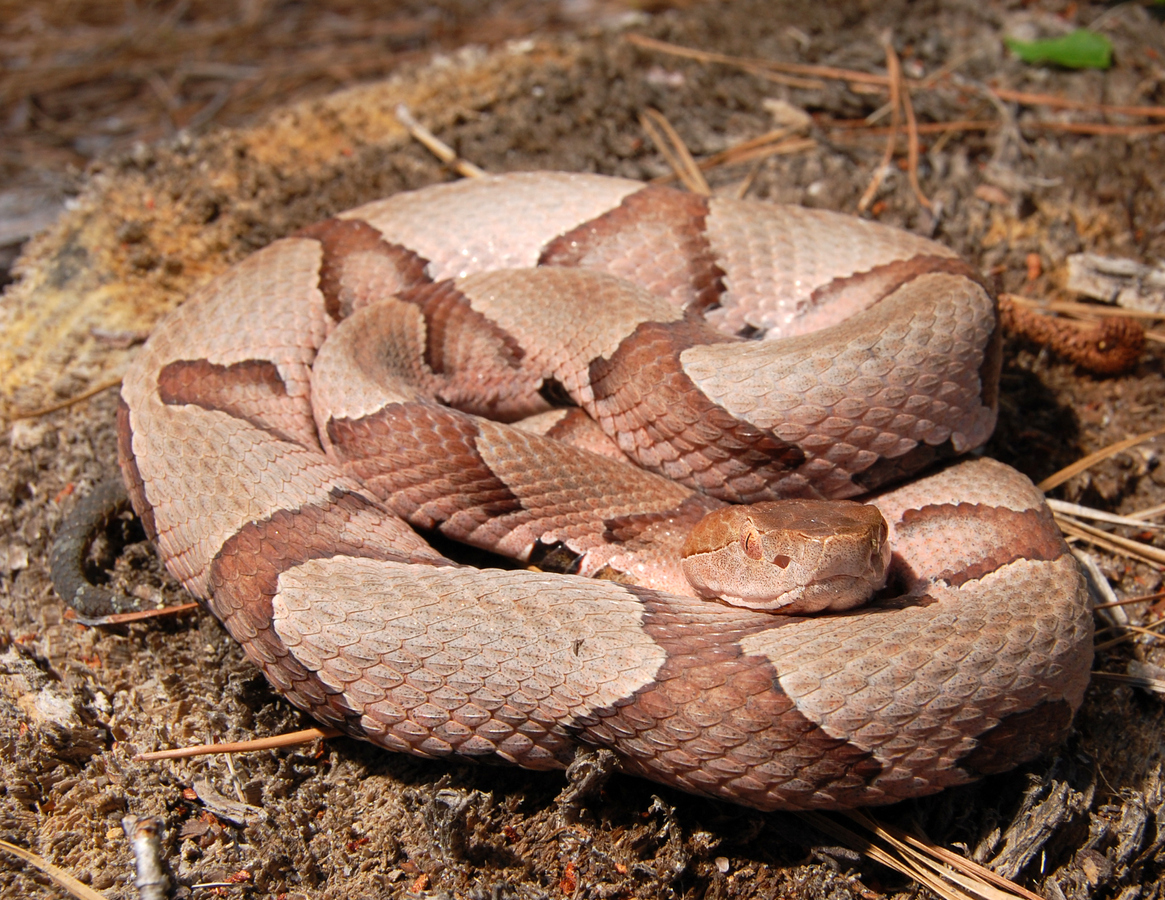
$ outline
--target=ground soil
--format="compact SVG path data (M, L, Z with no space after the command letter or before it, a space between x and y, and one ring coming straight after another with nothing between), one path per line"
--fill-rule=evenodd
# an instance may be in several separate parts
M882 140L830 125L877 111L886 95L852 90L845 82L769 80L754 72L648 52L627 42L632 31L715 52L884 72L880 37L887 29L912 78L952 67L948 79L913 95L922 122L986 119L1003 126L925 137L919 180L936 209L921 207L900 168L892 169L870 214L948 243L981 268L1002 290L1060 297L1066 256L1082 250L1149 261L1165 259L1165 136L1071 134L1056 123L1101 120L1095 113L993 103L983 84L1124 105L1165 104L1165 27L1142 5L971 2L798 4L742 1L665 10L515 45L402 64L397 81L287 108L235 131L213 131L103 156L75 181L81 192L62 224L32 245L0 308L8 343L2 395L8 416L69 396L119 370L147 326L205 276L276 237L363 199L452 177L390 120L400 97L463 155L491 171L554 168L653 178L669 171L637 121L646 107L662 110L698 157L773 129L773 99L814 114L813 149L711 173L714 189L730 194L748 182L749 196L853 211L881 156ZM39 853L110 897L134 898L132 858L119 823L125 814L162 816L165 853L182 896L393 897L872 897L915 894L915 884L842 847L791 814L759 814L617 775L578 801L563 797L563 775L410 759L343 738L287 750L155 764L134 760L140 750L279 734L311 724L269 688L215 620L205 613L118 628L90 629L68 622L47 578L46 556L54 531L80 495L115 468L113 390L59 412L10 422L0 453L0 837ZM1165 882L1161 698L1113 681L1095 678L1068 743L1047 758L975 785L877 812L982 861L1048 897L1160 898ZM1103 378L1089 375L1037 348L1013 341L1007 345L998 430L987 451L1038 480L1100 446L1165 424L1165 352L1153 342L1131 373ZM1059 496L1124 513L1165 502L1165 444L1158 441L1108 460L1058 489ZM1003 33L1054 33L1092 22L1114 41L1117 64L1105 73L1025 67L1002 48ZM120 575L150 601L183 599L142 544L118 562ZM1162 571L1089 549L1122 598L1161 590ZM55 898L61 891L24 865L0 855L0 895ZM1099 651L1094 669L1122 674L1130 663L1163 664L1156 644L1128 642ZM1128 615L1142 624L1151 613L1134 605ZM1109 116L1118 128L1145 120Z

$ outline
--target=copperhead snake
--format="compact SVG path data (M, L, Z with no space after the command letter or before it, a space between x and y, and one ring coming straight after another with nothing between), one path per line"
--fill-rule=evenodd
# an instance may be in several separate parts
M440 185L366 205L271 244L206 285L155 330L124 381L118 418L121 468L134 506L170 571L212 610L279 692L320 721L395 751L504 761L533 769L563 768L581 747L613 749L622 771L760 809L848 808L923 795L1028 761L1063 738L1088 682L1092 627L1083 580L1038 492L1020 473L990 459L954 459L984 444L994 426L1000 351L992 294L951 250L905 232L829 212L699 196L595 174L524 173ZM775 615L699 599L658 547L675 547L693 523L721 506L783 497L863 498L883 513L892 550L888 585L866 606L843 615ZM564 572L467 568L447 561L413 527ZM601 427L580 425L578 407Z

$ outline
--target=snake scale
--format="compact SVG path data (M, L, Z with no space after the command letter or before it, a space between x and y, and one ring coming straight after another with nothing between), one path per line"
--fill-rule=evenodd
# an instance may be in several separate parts
M564 768L581 748L609 748L623 771L760 809L848 808L923 795L1028 761L1064 737L1088 682L1092 627L1083 580L1037 490L1019 473L993 460L964 458L987 440L995 423L1000 347L993 297L973 270L943 246L895 229L824 211L706 197L596 174L522 173L435 186L362 206L269 245L204 286L155 330L124 381L118 417L121 467L134 506L170 571L207 604L280 693L322 722L395 751L508 762L533 769ZM884 514L892 547L888 582L868 606L840 615L775 615L696 598L669 554L703 515L724 505L790 497L865 498ZM476 569L452 562L417 533L469 543L535 565L522 569Z

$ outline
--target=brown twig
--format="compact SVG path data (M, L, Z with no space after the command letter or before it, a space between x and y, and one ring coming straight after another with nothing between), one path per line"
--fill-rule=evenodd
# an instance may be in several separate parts
M1011 295L1002 295L999 300L1000 323L1005 330L1047 347L1053 352L1096 374L1106 375L1122 373L1135 365L1145 346L1145 328L1129 317L1105 316L1090 323L1044 315L1033 306L1020 302Z

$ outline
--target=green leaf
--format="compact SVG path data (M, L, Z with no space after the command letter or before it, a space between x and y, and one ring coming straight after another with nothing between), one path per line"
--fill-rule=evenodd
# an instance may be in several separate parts
M1073 69L1087 68L1106 69L1112 65L1112 45L1106 36L1083 29L1061 37L1028 42L1010 38L1004 39L1009 49L1024 61L1032 64L1049 63Z

